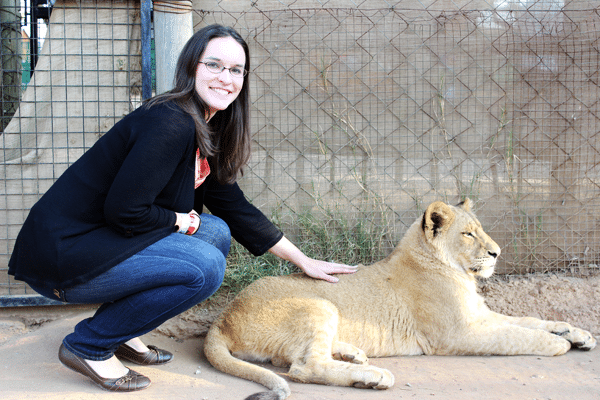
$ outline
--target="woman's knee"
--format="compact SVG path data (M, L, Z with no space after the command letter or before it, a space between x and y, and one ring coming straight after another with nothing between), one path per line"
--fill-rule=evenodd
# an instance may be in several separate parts
M231 233L228 224L220 218L210 214L202 213L201 218L202 223L198 232L194 235L218 248L225 257L227 257L231 243Z
M215 292L221 285L223 281L226 267L226 258L224 254L219 251L215 251L215 254L211 254L210 262L205 264L205 268L203 268L204 279L205 289L211 291L211 294Z

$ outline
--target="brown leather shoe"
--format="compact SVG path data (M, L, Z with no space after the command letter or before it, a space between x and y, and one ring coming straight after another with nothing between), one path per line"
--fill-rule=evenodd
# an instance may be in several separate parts
M147 388L151 383L149 378L134 371L129 369L128 374L116 379L108 379L100 376L87 364L83 358L77 356L70 351L62 343L59 350L59 360L67 367L79 373L92 379L97 384L104 389L111 391L134 391Z
M146 352L138 352L131 347L123 343L114 354L118 357L140 365L156 365L168 363L172 360L173 354L165 350L163 350L151 345L147 346L150 350Z

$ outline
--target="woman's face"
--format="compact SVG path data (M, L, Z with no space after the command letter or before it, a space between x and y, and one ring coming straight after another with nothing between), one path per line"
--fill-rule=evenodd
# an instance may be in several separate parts
M242 88L244 81L244 76L234 76L230 70L230 68L236 71L245 69L245 55L243 47L232 37L224 37L210 40L205 50L200 59L196 70L195 87L197 93L209 107L209 113L207 120L209 119L218 111L226 109L238 96ZM217 67L216 66L225 67L221 72L214 72L208 69Z

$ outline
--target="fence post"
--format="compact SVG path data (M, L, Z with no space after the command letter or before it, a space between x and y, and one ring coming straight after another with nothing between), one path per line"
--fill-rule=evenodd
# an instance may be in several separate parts
M152 95L151 45L151 22L152 0L141 0L141 46L142 68L142 100L149 99Z
M159 0L154 2L155 52L156 50L156 93L160 94L170 90L173 86L177 59L181 50L187 41L193 34L192 13L192 0L174 1Z

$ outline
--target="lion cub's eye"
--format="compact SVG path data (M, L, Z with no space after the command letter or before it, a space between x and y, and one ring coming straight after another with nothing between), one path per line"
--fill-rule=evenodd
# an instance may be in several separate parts
M464 235L468 237L474 237L474 235L470 232L463 232L463 236Z

